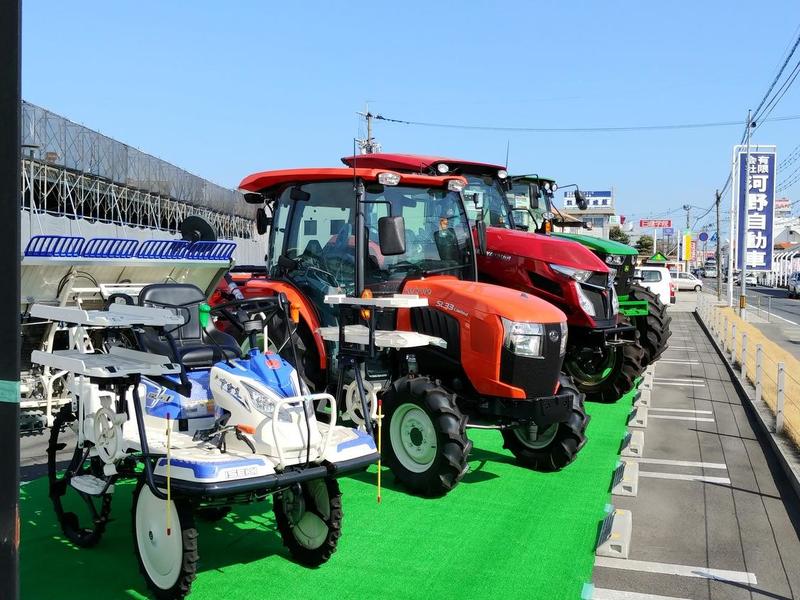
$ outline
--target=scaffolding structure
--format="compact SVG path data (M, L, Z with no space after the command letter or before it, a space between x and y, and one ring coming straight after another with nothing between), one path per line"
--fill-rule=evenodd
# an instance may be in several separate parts
M240 193L217 185L154 157L28 102L23 102L21 208L29 213L30 225L42 225L41 215L64 217L74 220L147 229L176 233L181 221L189 215L198 215L209 221L222 238L250 240L254 237L253 207L244 202Z

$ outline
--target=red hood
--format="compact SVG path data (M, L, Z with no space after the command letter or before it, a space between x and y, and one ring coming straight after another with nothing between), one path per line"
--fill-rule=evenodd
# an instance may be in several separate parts
M493 253L533 259L553 264L558 264L584 270L606 273L610 271L606 264L587 248L577 242L544 235L503 228L487 227L487 251Z

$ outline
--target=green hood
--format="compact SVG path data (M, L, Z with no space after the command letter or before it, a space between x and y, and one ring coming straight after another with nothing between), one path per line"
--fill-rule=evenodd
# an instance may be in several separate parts
M580 234L553 233L552 235L558 237L575 241L587 247L596 252L614 255L638 255L638 251L632 247L622 243L593 236Z

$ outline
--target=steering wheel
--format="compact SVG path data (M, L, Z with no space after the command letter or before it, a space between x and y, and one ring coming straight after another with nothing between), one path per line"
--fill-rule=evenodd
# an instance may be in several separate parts
M263 296L251 298L237 299L211 307L210 313L220 315L241 332L247 331L246 323L256 320L251 317L257 313L264 313L263 321L269 321L275 314L282 312L288 315L289 303L285 294L281 293L274 296ZM242 313L248 317L242 319Z

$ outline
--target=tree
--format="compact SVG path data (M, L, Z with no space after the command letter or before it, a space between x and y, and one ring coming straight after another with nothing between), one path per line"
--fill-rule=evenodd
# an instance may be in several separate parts
M620 226L616 225L610 228L609 233L609 238L610 240L619 242L628 245L630 242L630 238L628 234L622 230Z
M635 244L635 247L640 254L652 254L653 250L653 240L652 236L648 235L641 235Z

